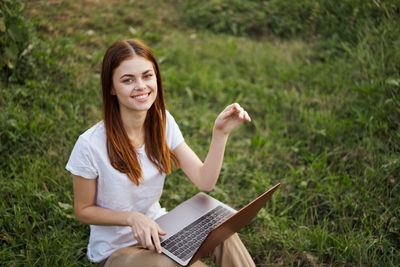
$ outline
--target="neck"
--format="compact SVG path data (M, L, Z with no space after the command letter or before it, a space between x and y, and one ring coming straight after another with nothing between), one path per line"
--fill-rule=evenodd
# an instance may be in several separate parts
M144 142L144 123L146 118L147 112L148 111L133 112L129 112L125 110L120 110L121 114L121 117L124 128L131 142L135 148L138 148L142 146Z

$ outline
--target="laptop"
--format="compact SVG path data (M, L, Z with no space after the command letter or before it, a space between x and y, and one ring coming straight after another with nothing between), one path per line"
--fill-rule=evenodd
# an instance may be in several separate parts
M238 211L202 192L185 201L169 212L155 220L159 225L168 235L160 236L161 245L163 249L163 253L182 266L190 265L199 259L205 256L212 250L233 234L246 225L254 218L267 201L280 185L280 182Z

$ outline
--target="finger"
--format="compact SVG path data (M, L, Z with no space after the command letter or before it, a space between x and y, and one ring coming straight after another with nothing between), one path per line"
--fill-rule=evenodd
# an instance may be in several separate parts
M149 249L149 250L153 250L154 252L154 248L151 237L151 233L149 232L147 232L145 238L145 247Z
M138 233L137 236L138 237L137 240L139 245L143 247L147 246L146 245L145 239L145 235L142 231L142 233Z
M226 119L227 118L235 113L236 113L240 110L240 106L236 103L232 104L226 107L224 111L221 113L221 117L222 119Z
M243 113L243 108L237 103L235 103L233 107L233 113L240 114L242 111Z
M244 111L245 112L243 108L239 107L241 108L235 109L235 114L232 114L233 117L234 115L234 117L239 119L242 120L243 120L245 115Z
M233 103L229 105L224 109L226 110L230 109L234 109L238 107L240 105L237 103Z
M161 229L159 225L157 223L158 234L161 235L166 235L167 233Z
M234 109L239 110L240 110L241 106L237 103L234 103L233 106Z
M240 109L240 105L237 103L233 103L229 105L224 109L224 112L233 112L239 109Z
M237 106L234 104L232 104L230 105L225 108L223 113L227 113L229 114L236 111L237 110Z
M158 253L161 253L162 251L162 250L159 237L158 234L158 232L155 228L152 232L152 237L155 248Z
M249 116L247 111L245 111L245 120L249 121L250 123L251 119L250 116Z
M243 108L240 108L239 118L243 120L244 120L245 116L245 112Z
M135 233L134 234L134 239L136 239L139 243L140 241L139 236Z

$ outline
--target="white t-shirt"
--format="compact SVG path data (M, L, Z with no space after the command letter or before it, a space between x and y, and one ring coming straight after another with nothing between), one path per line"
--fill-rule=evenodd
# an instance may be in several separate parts
M108 155L106 145L106 134L103 120L82 134L78 139L71 153L66 169L73 174L89 179L97 179L97 192L95 201L95 205L112 210L123 211L133 211L142 213L150 218L155 219L166 213L166 210L160 206L159 201L163 188L166 173L160 174L158 170L146 156L144 145L136 151L137 152L143 175L143 181L138 187L129 179L127 175L116 170L111 164ZM88 257L93 262L99 262L108 257L117 249L133 245L137 243L129 226L108 226L90 225L90 237L88 247ZM184 141L182 134L174 119L168 111L166 111L166 137L168 146L173 150Z

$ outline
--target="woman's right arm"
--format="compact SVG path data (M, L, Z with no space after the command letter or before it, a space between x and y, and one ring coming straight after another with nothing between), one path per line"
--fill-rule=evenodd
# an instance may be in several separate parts
M97 179L86 179L80 176L73 175L74 204L75 216L81 223L96 225L108 225L131 226L135 237L142 246L152 250L156 249L158 253L161 253L161 248L159 236L167 234L161 230L157 223L146 216L138 212L122 211L116 211L100 207L95 205L96 187ZM155 241L153 246L152 239Z

